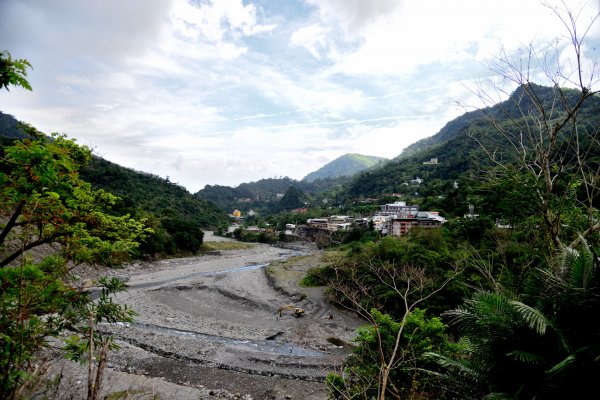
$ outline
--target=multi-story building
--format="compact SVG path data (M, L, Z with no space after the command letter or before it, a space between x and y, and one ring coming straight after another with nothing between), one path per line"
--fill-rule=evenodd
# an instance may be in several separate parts
M401 217L390 217L389 226L389 232L391 235L400 236L407 234L412 227L430 228L437 227L446 222L444 218L440 216L438 212L424 212L422 211L413 216Z
M382 205L379 215L386 216L393 216L405 218L412 216L414 217L419 211L419 207L417 205L413 205L407 206L405 202L400 201L394 203Z
M332 232L340 230L348 230L352 225L354 221L353 217L345 216L331 216L327 218L315 218L307 220L307 224L312 227L315 228L325 229Z

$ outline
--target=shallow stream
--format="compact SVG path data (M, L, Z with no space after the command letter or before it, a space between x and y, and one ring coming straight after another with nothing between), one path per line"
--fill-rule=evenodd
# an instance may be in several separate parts
M156 325L136 323L132 323L131 326L143 330L164 334L192 338L213 343L217 343L237 348L241 350L282 355L290 355L304 357L316 357L325 356L325 353L290 342L280 342L273 340L241 340L221 336L204 334L164 327Z

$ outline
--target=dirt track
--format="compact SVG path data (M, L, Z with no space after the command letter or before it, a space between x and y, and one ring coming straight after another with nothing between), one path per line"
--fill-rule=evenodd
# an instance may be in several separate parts
M339 343L350 343L360 322L354 317L327 305L320 289L298 287L297 282L306 270L318 262L320 256L316 250L301 253L266 245L256 245L249 249L224 251L219 255L210 255L132 266L119 272L128 278L129 291L119 297L139 314L134 324L101 327L114 333L123 349L110 358L114 378L119 371L160 378L183 386L201 388L189 398L213 398L217 397L267 399L323 399L327 397L324 381L327 373L337 369L348 351L348 346ZM169 398L177 392L177 397L184 397L181 386L158 385L164 391L160 398ZM278 309L283 305L305 309L303 317L295 318L292 311ZM111 390L121 387L128 380L124 377L121 386L113 382ZM209 232L205 241L220 240Z

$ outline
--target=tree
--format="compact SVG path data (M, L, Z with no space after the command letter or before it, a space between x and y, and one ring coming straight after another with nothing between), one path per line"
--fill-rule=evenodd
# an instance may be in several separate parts
M280 211L287 211L304 206L304 195L302 191L293 186L290 186L284 195L280 200L277 207Z
M388 314L384 314L376 310L371 310L373 324L364 326L358 329L357 345L352 354L344 363L343 375L330 374L328 378L332 398L372 398L377 392L377 385L382 357L390 359L395 347L396 338L401 337L401 352L397 358L397 365L390 370L389 380L390 392L395 398L413 398L418 393L428 392L429 397L444 391L426 374L419 370L425 364L421 354L434 351L446 354L453 352L456 346L451 343L446 332L446 327L438 317L427 317L424 310L416 308L401 322L397 322Z
M330 387L335 398L350 398L355 397L384 399L389 395L399 398L424 383L414 383L421 354L429 347L421 343L425 340L436 341L435 349L448 348L446 340L437 340L434 336L439 334L443 336L443 327L433 336L423 331L424 326L432 326L437 323L433 320L426 320L417 307L442 291L461 271L457 268L440 281L430 278L423 268L374 258L359 261L360 265L348 269L345 264L333 262L334 277L329 281L329 286L341 305L357 313L369 323L368 327L362 329L359 334L357 356L351 357L340 375L332 375L329 380ZM370 305L386 303L390 301L396 302L395 311L388 316Z
M595 14L590 21L581 21L582 11L574 13L563 4L563 8L551 8L566 29L568 43L566 47L562 41L555 42L552 53L540 53L531 45L520 52L514 57L502 50L497 58L489 63L490 70L502 81L518 87L509 100L494 108L497 112L482 110L485 116L498 135L497 139L474 135L496 168L491 170L495 178L503 179L507 176L523 176L517 179L527 184L522 190L529 193L531 204L542 219L541 227L557 250L567 247L574 248L581 240L594 234L600 230L600 215L597 208L600 192L600 142L598 120L581 120L580 114L587 106L595 109L588 115L597 115L600 108L597 94L595 65L586 65L584 41L600 14ZM475 92L484 103L491 105L497 102L497 95L503 96L507 94L507 90L493 83L491 91L481 83ZM508 146L508 154L497 151ZM534 81L545 83L547 87L538 85ZM568 49L571 57L565 62Z
M29 83L26 79L27 71L27 67L31 68L31 64L25 59L17 59L13 60L11 55L7 50L0 52L0 88L4 87L8 91L10 85L19 86L30 91L33 90L32 89Z
M89 262L112 266L117 265L134 255L138 244L148 231L143 224L126 216L114 216L105 212L117 200L114 196L101 190L92 190L89 184L79 179L78 168L90 158L90 150L56 134L51 140L30 127L24 126L32 138L19 141L2 149L0 161L0 281L2 292L0 299L0 367L0 398L18 398L33 379L32 374L44 372L34 368L35 354L46 345L49 337L56 337L66 329L75 330L87 321L89 316L85 311L96 307L88 292L82 292L72 285L69 270L69 263ZM54 245L53 254L36 263L27 255L28 251L43 245ZM95 314L113 320L126 316L116 304L113 308L105 307ZM97 395L97 390L91 390L90 396ZM88 331L93 341L93 332Z
M192 252L194 255L198 252L202 245L204 233L200 228L199 224L193 221L183 219L176 217L164 218L161 223L168 233L172 235L173 240L178 249Z
M92 190L89 184L79 179L77 170L91 158L90 150L61 135L54 135L53 139L49 139L30 126L23 126L32 138L19 141L3 149L0 165L0 216L7 221L1 225L0 238L0 268L6 266L33 248L50 243L58 243L62 245L60 252L68 260L79 262L98 262L109 265L117 265L134 253L138 245L137 241L144 237L147 231L143 225L127 216L111 216L104 211L115 203L116 197L101 190Z
M99 282L106 288L101 293L99 302L95 303L88 292L82 291L73 286L68 263L95 262L107 265L117 265L134 254L140 240L150 231L142 224L126 216L109 215L106 211L116 202L116 197L101 190L93 190L89 184L79 179L78 169L92 157L90 150L59 134L48 138L30 126L22 127L31 137L0 148L0 399L20 398L45 370L35 362L37 353L46 345L50 337L57 337L67 329L86 335L89 348L89 362L93 363L94 345L98 340L102 343L95 380L91 379L94 372L90 367L88 398L95 399L98 395L107 353L112 344L110 338L100 338L92 328L94 322L129 320L133 314L127 308L113 303L110 295L124 288L118 280L106 280ZM30 65L24 60L12 61L8 52L2 52L0 60L1 84L8 89L8 85L18 85L30 89L25 77L25 67ZM59 245L53 248L53 254L36 263L28 255L28 251L43 245Z
M596 316L600 310L600 271L598 257L585 242L578 250L567 248L555 259L551 269L537 269L522 293L516 294L502 285L494 284L492 291L478 291L460 307L446 313L452 324L457 326L467 350L460 359L432 354L447 370L448 382L455 385L463 398L481 398L490 396L518 399L547 398L583 398L597 391L597 377L600 372L600 324Z

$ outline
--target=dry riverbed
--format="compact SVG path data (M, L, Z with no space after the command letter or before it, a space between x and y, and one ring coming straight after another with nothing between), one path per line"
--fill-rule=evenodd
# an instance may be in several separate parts
M112 332L123 349L111 355L104 392L122 398L165 398L325 399L328 393L323 382L328 372L339 370L340 364L347 354L356 329L361 323L357 318L327 304L320 288L302 288L297 283L309 267L318 265L321 253L308 246L286 249L254 243L244 248L217 251L196 257L135 264L112 272L128 280L129 290L117 298L121 302L125 302L139 314L134 324L103 325L100 329ZM74 378L69 382L65 379L63 390L78 391L86 380ZM206 232L205 243L225 240ZM301 317L294 317L294 308L305 310ZM92 271L81 271L82 279ZM67 364L68 370L77 369L75 365ZM226 247L222 245L214 245L217 249Z

